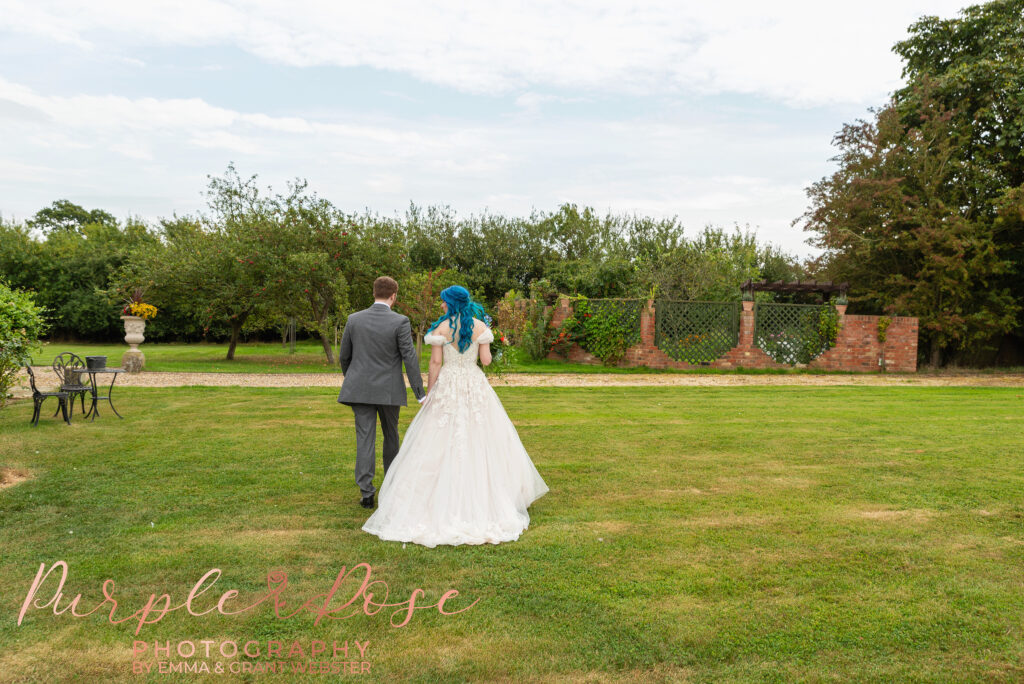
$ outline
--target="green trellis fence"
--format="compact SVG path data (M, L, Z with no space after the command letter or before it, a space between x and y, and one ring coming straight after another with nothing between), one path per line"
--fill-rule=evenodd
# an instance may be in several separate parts
M654 345L673 360L694 365L709 365L740 345L741 302L684 301L659 299L654 301ZM786 364L809 363L835 344L838 327L838 314L832 305L756 303L754 318L753 344L777 362ZM642 299L583 299L574 303L579 346L612 366L623 357L627 349L641 342L641 330L647 304Z
M740 308L739 302L676 301L662 299L655 301L655 345L673 360L697 365L712 363L738 344Z
M837 315L832 305L812 305L769 303L758 303L755 308L754 345L762 350L776 362L790 364L807 363L819 356L834 344L834 336L830 338L829 331L834 329L829 320Z

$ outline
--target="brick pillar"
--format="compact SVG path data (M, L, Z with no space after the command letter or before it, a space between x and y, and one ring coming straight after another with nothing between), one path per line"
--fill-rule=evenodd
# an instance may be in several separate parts
M655 319L654 300L647 300L646 307L642 310L640 322L641 346L646 349L654 349L655 345Z
M568 298L560 298L559 302L555 305L555 310L552 316L551 323L551 327L556 328L562 324L569 316L571 312L571 307ZM545 308L545 315L550 312L551 307L547 306Z
M754 326L755 322L754 301L742 301L742 306L737 349L749 349L753 348L754 342Z

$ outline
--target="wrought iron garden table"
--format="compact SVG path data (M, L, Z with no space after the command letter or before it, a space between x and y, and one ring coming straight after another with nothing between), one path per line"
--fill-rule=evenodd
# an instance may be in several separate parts
M90 379L91 391L91 405L88 411L83 418L91 418L91 420L95 420L99 413L98 408L98 401L108 401L111 409L119 418L124 418L117 411L112 400L112 390L118 374L125 371L121 368L108 368L99 369L81 369L81 374L88 374ZM112 376L111 381L105 396L100 396L97 379L99 374L108 374Z

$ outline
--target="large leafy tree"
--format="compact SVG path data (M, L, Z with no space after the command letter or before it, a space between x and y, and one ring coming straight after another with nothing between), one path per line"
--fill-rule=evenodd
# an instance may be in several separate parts
M0 276L5 277L11 286L26 289L36 289L39 282L39 272L47 261L44 242L39 240L28 225L0 219Z
M661 252L659 257L647 262L640 275L640 281L646 292L656 297L686 300L736 301L741 297L739 285L748 279L791 280L801 276L793 258L770 245L760 246L753 231L736 228L730 233L720 228L708 226L690 240L682 240L674 248Z
M893 48L904 58L907 83L886 106L874 111L874 119L846 125L836 137L838 171L808 189L811 204L804 218L804 229L813 232L812 244L825 248L818 274L851 281L851 306L917 316L921 320L923 345L933 366L955 358L976 358L980 351L993 348L1004 334L1021 328L1022 295L1018 282L1024 273L1021 190L1024 177L1024 0L1000 0L967 8L956 19L924 18L910 27L910 37Z
M39 211L27 222L30 227L45 233L57 231L76 232L80 231L86 226L92 224L100 224L113 227L118 225L116 219L109 213L99 209L87 210L83 207L64 199L54 201L51 205Z
M346 224L332 205L327 201L307 192L307 182L297 180L287 196L277 198L276 225L273 231L259 231L257 237L261 245L271 246L265 253L280 254L283 258L268 263L270 282L269 293L281 311L288 310L318 335L328 363L334 362L330 332L341 320L348 308L348 281L342 267L352 262L353 247L349 243L349 231L342 229Z
M876 121L847 126L838 138L841 170L810 189L813 207L807 215L807 226L820 234L817 243L830 254L829 269L849 280L853 288L851 302L865 308L918 316L933 366L940 363L944 351L964 350L988 340L994 330L1009 330L1017 312L1013 291L998 282L1013 266L998 249L994 220L984 215L973 215L963 210L964 195L970 191L957 181L965 172L965 163L953 154L959 142L949 112L935 102L914 128L906 129L897 111L891 107L879 112Z
M294 317L319 337L328 363L334 358L329 334L348 310L349 274L363 262L357 255L350 230L356 230L327 201L307 191L306 181L296 181L285 195L262 194L254 176L243 180L231 165L223 177L211 178L208 192L210 213L201 219L186 217L164 222L164 245L136 255L131 270L123 273L120 281L127 287L150 284L155 303L190 305L208 328L220 324L230 329L227 359L232 360L242 331L251 323L260 329L286 317Z
M230 164L224 176L211 178L207 194L211 213L203 220L204 238L209 244L205 252L180 254L186 276L205 300L207 320L211 322L217 318L225 320L231 331L227 359L233 360L242 329L250 317L258 316L274 305L274 298L268 294L272 278L277 274L285 241L266 241L263 236L276 234L275 205L269 196L261 194L254 176L243 180Z
M123 289L145 287L157 304L175 303L179 306L190 306L208 331L211 326L224 325L230 330L227 358L232 361L243 328L248 320L266 316L274 303L269 291L282 259L280 248L287 244L285 240L269 241L260 238L275 234L275 205L271 198L261 193L253 177L244 180L231 165L223 177L211 177L207 193L210 212L202 218L183 217L164 222L164 243L135 252L131 261L119 274L118 285Z
M336 229L346 248L343 252L345 257L340 264L341 272L348 284L350 309L355 310L366 308L373 303L373 282L378 276L387 275L401 282L410 269L404 227L400 220L379 217L368 212L361 215L339 213L336 217Z
M1024 352L1024 295L1020 284L1024 276L1024 228L1010 219L1020 208L1020 188L1024 187L1024 0L997 0L965 8L959 16L952 18L925 17L911 27L911 37L893 48L905 60L904 73L909 85L895 94L894 100L905 121L912 122L921 105L922 92L927 92L951 112L951 123L962 140L952 152L964 169L956 183L967 190L959 199L964 216L970 220L992 221L994 247L1010 266L991 282L998 291L1014 291L1018 313L1013 329L1016 339L1004 338L1004 348L1012 341ZM1005 326L993 328L996 338L979 347L994 347Z
M910 27L910 37L893 48L904 60L903 74L908 84L894 94L894 103L908 128L914 126L921 112L929 108L928 100L936 101L951 113L951 125L962 138L952 153L969 165L970 174L961 179L970 182L971 190L967 198L969 211L994 213L993 202L1010 188L1024 185L1024 0L995 0L968 7L955 18L925 17Z
M0 275L6 276L12 286L33 290L36 301L46 309L51 334L58 336L108 340L122 336L119 308L102 293L110 285L115 274L133 251L158 240L157 233L140 221L130 219L121 225L103 210L86 210L65 200L59 200L23 225L8 223L0 224Z
M176 216L162 220L156 231L158 239L134 248L111 280L111 287L108 293L112 300L122 302L135 291L141 289L145 301L159 307L159 314L146 325L146 339L171 339L175 340L208 338L212 327L216 336L226 336L229 328L223 320L212 315L208 307L208 283L204 283L205 275L214 267L204 263L204 258L211 260L221 257L215 251L223 248L214 244L217 237L204 230L201 219L189 216Z
M424 210L412 204L406 214L405 229L411 271L420 273L443 269L459 272L465 276L467 287L475 291L482 290L487 300L494 301L510 288L524 289L533 280L543 276L546 263L551 253L546 227L540 221L486 214L458 219L448 207L430 207Z
M641 295L636 270L633 263L619 255L611 255L601 258L593 257L571 260L552 260L546 271L546 276L560 292L577 293L590 298L621 298Z

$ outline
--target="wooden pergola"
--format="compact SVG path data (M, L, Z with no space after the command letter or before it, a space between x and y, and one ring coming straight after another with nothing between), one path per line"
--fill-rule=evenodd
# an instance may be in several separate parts
M781 293L792 293L815 292L830 293L837 292L845 296L849 286L849 282L835 283L831 281L799 280L793 282L779 281L770 282L766 280L756 281L749 279L740 286L743 292L763 291Z

